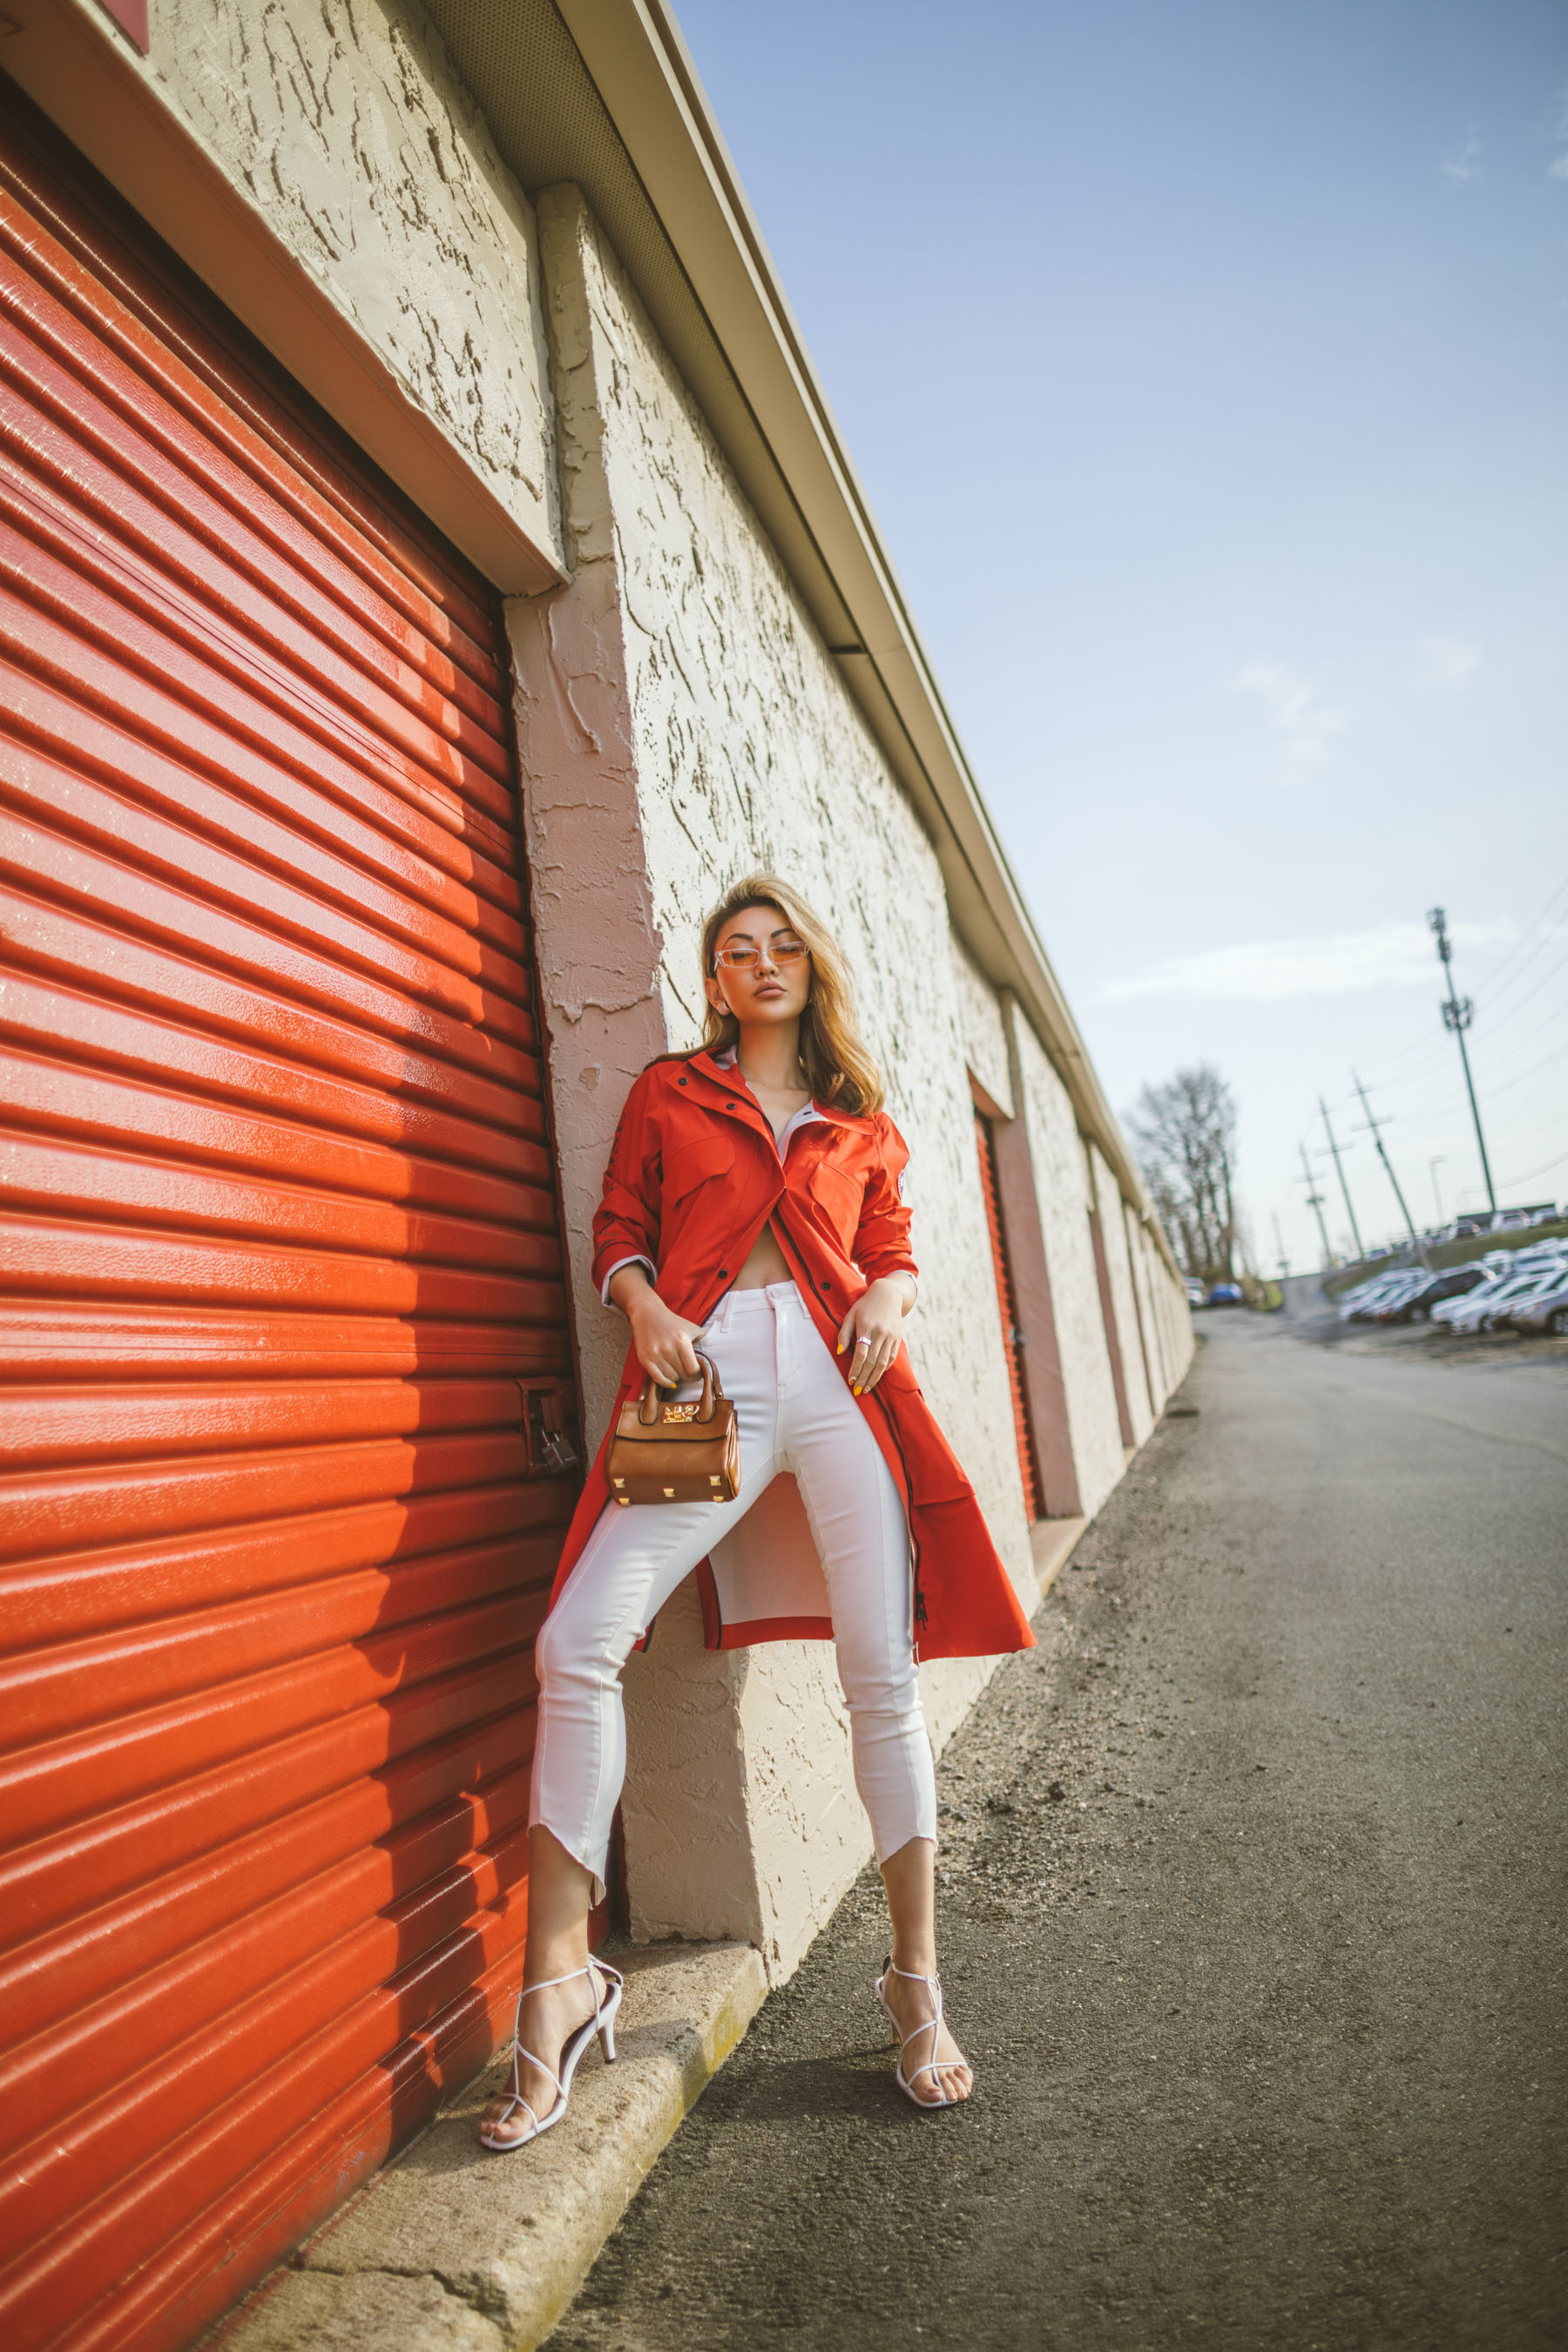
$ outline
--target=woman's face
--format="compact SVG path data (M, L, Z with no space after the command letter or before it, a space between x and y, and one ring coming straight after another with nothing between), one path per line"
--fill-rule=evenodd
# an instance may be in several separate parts
M720 960L706 986L709 1002L717 1011L730 1010L743 1027L777 1025L799 1020L811 990L811 961L805 954L780 963L774 957L778 944L797 942L798 934L780 908L764 905L742 909L722 926L714 947ZM744 967L721 961L725 950L755 951L756 961Z

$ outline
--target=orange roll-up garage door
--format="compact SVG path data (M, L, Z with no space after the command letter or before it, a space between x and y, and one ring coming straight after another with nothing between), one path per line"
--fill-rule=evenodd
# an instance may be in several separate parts
M496 601L71 156L14 101L0 110L0 2338L8 2349L174 2347L188 2339L416 2126L498 2040L521 1966L526 1790L533 1727L531 1654L576 1480L558 1474L571 1367Z
M974 1115L982 1186L1002 1328L1016 1447L1027 1519L1032 1523L1043 1515L1042 1493L1028 1406L1018 1353L1021 1340L1003 1220L994 1143L990 1120L977 1107Z

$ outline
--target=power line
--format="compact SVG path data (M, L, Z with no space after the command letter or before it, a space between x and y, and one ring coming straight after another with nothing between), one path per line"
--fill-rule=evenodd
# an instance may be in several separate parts
M1568 951L1542 975L1537 981L1535 985L1508 1011L1504 1017L1504 1023L1510 1021L1528 1004L1531 1002L1552 979L1568 965Z
M1494 998L1501 984L1506 993L1506 988L1512 985L1512 980L1506 978L1510 967L1528 945L1530 950L1518 969L1523 971L1548 939L1558 935L1554 929L1545 930L1547 920L1558 903L1568 892L1568 879L1564 879L1554 889L1539 913L1525 929L1491 976L1488 986ZM1543 935L1532 947L1530 943L1538 931Z
M1507 1181L1508 1188L1527 1183L1539 1176L1549 1172L1568 1161L1568 1153L1563 1153L1556 1159L1512 1179Z

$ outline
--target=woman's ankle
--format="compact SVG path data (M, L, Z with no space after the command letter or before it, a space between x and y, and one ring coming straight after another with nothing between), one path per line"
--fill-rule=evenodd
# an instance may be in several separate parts
M938 1971L934 1948L918 1946L909 1950L900 1950L895 1941L890 1964L900 1976L910 1978L933 1978Z
M523 1977L523 1990L531 1991L543 1986L559 1984L564 1991L574 1979L586 1979L584 1973L591 1963L584 1938L550 1942L536 1949L531 1944L528 1949Z

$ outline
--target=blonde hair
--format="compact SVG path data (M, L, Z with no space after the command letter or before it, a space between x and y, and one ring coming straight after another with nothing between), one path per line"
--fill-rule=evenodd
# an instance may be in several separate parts
M765 873L750 875L735 884L709 915L702 932L701 957L704 982L715 976L715 953L722 929L742 911L757 906L777 907L811 952L810 992L800 1021L798 1058L814 1098L852 1114L868 1114L880 1109L884 1097L880 1071L857 1032L852 985L847 968L832 934L802 895L778 877ZM739 1024L732 1013L709 1005L700 1051L723 1050L738 1043Z

